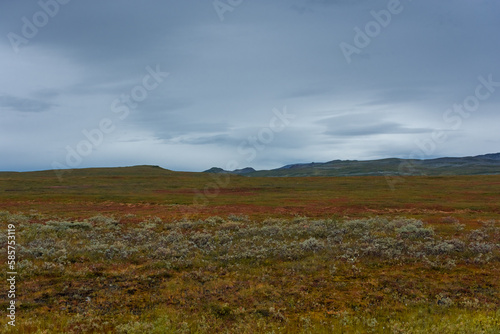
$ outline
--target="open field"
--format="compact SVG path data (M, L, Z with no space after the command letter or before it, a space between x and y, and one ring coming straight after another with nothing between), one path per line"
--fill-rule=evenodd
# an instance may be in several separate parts
M85 169L64 173L60 182L53 171L26 173L0 173L0 200L3 207L11 211L36 210L61 217L84 218L97 214L117 214L132 213L140 217L155 216L168 220L186 218L205 218L216 215L241 214L260 220L270 217L289 218L299 215L321 218L342 217L356 218L376 215L395 216L403 215L437 223L444 217L451 216L473 223L479 219L496 219L500 213L500 175L472 176L416 176L391 179L396 182L392 192L385 177L297 177L281 178L253 177L173 172L158 167L145 166L105 169Z
M16 239L18 308L15 331L1 323L4 332L38 333L358 333L500 333L500 175L433 177L416 176L400 179L392 192L384 177L345 177L264 178L172 172L155 167L143 166L134 168L78 170L66 173L60 182L54 172L0 173L0 219L2 223L1 245L6 250L8 223L15 225ZM3 293L0 299L2 310L7 308L8 298ZM6 263L7 253L2 251L2 263Z

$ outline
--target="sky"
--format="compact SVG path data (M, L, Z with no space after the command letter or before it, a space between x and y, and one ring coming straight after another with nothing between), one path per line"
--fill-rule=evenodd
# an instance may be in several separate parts
M391 157L425 159L446 156L465 156L500 152L499 126L500 122L500 2L496 0L205 0L109 0L69 0L5 1L0 2L0 171L22 171L73 168L154 165L177 171L202 171L214 166L229 169L251 166L257 169L270 169L293 163L324 162L338 159L365 160Z

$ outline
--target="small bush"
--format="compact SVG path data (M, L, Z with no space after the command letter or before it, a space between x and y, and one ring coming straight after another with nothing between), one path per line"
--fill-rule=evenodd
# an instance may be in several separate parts
M402 238L417 239L429 238L434 236L434 231L430 228L424 228L419 224L412 223L400 227L396 229L396 233L398 233Z
M320 241L313 237L310 238L302 242L300 245L303 250L308 251L317 252L323 249L324 248L324 244Z
M47 221L44 225L50 228L51 228L56 231L62 231L70 229L75 229L88 230L92 228L92 224L88 222L82 222L54 221Z

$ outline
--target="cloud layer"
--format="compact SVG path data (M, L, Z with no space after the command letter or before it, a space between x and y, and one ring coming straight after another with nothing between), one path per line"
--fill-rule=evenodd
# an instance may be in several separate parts
M238 167L273 168L292 163L340 159L407 158L417 149L425 157L473 155L500 151L499 124L500 87L493 83L489 96L461 113L453 106L471 102L483 77L500 83L500 45L492 38L500 28L500 2L491 0L469 1L346 0L208 1L122 1L118 2L42 0L38 2L3 2L0 6L0 62L2 69L0 86L0 170L26 170L49 169L55 166L78 167L153 164L176 170L199 171L237 161ZM294 116L281 123L276 120L276 109ZM446 140L437 142L432 137L436 131L446 132ZM341 45L349 45L357 50L347 57ZM433 143L432 149L422 150L422 143ZM159 78L151 70L169 74Z

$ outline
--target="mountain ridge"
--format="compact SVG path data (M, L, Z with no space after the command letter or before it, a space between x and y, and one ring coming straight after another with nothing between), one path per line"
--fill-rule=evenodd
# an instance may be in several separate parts
M278 176L282 177L299 176L370 176L379 175L383 176L404 175L473 175L500 174L500 153L490 153L476 156L454 157L444 157L429 159L422 159L418 160L395 158L387 158L372 160L333 160L326 162L319 162L289 164L278 168L267 170L256 170L250 167L229 171L217 167L213 167L203 172L210 173L215 173L234 174L246 176Z
M485 175L500 174L500 153L490 153L476 156L456 157L443 157L430 159L416 160L396 158L387 158L372 160L333 160L326 162L318 162L290 164L269 170L259 170L249 167L228 171L218 167L213 167L202 172L187 172L170 170L156 165L144 165L113 167L96 167L56 170L46 170L21 172L11 171L0 171L0 176L7 177L22 173L29 173L45 177L54 173L63 175L75 173L82 176L89 175L121 175L126 176L139 172L145 176L153 175L200 174L206 173L211 174L229 174L250 177L297 177L320 176L395 176L418 175L436 176L443 175Z

